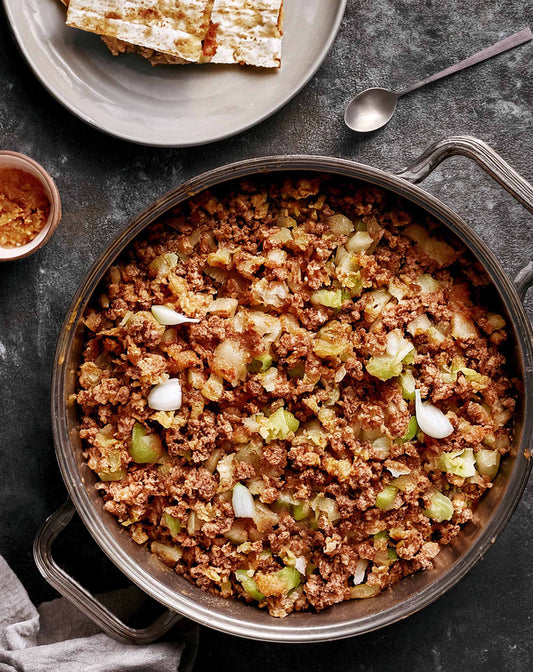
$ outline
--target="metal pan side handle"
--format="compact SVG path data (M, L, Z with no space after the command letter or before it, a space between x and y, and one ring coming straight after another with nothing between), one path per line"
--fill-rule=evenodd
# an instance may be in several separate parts
M533 284L533 261L530 261L528 265L521 270L517 275L514 281L517 291L519 297L522 302L524 302L526 294L528 290Z
M46 520L36 536L33 549L34 559L38 569L47 582L66 598L73 603L91 620L112 638L122 641L138 644L147 644L156 640L166 633L182 617L169 609L150 625L143 629L137 629L127 626L110 611L54 561L51 551L54 541L70 522L75 514L75 509L71 501L67 500L59 509Z
M395 175L413 183L418 183L425 179L443 160L454 155L461 155L473 159L494 179L528 210L533 213L533 187L498 154L486 143L476 138L469 136L456 136L443 139L433 144L427 149L410 165Z

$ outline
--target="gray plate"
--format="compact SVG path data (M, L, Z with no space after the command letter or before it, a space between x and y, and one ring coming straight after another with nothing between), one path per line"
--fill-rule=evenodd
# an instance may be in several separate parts
M285 0L285 15L282 66L279 71L235 66L199 65L153 67L135 53L113 58L98 36L67 27L65 23L65 9L58 0L3 0L13 33L24 56L40 81L59 102L85 122L105 132L128 141L154 146L183 147L211 142L231 136L256 124L274 113L290 100L312 77L327 54L339 28L347 0Z

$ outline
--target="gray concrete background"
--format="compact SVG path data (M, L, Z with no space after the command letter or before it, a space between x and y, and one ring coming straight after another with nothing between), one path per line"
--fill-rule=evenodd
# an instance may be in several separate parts
M36 602L56 595L37 574L31 555L32 539L43 520L64 500L65 493L53 452L49 406L49 388L52 358L60 325L73 293L89 267L126 222L155 199L190 176L234 160L267 154L306 153L340 156L390 170L402 168L432 142L447 135L470 134L485 140L527 178L532 179L532 66L533 42L415 93L403 100L393 121L380 132L363 137L352 134L342 125L343 108L353 93L372 85L397 86L427 76L531 24L532 3L513 0L351 0L336 43L318 73L305 89L272 118L238 136L210 146L182 150L144 148L109 138L70 115L39 85L13 43L4 14L0 8L0 148L25 152L46 166L59 185L65 214L56 235L42 251L22 262L2 263L0 272L0 552L16 570ZM508 527L491 550L460 584L419 614L379 632L338 642L303 646L285 646L241 640L203 629L196 670L324 670L436 670L505 670L520 672L532 669L531 613L533 606L533 488L530 483ZM453 207L493 249L511 278L531 259L533 232L530 215L468 159L453 157L428 178L423 187Z

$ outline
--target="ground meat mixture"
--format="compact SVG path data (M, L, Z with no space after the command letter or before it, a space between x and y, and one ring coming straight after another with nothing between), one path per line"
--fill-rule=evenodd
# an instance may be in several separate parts
M282 174L232 184L192 196L145 232L110 270L85 317L86 334L77 395L86 460L97 475L106 510L172 569L206 591L255 603L277 618L299 610L320 610L345 600L372 597L409 574L428 567L442 546L450 542L471 518L474 505L492 484L502 456L509 452L517 384L505 370L506 322L492 307L495 293L483 271L456 239L423 212L383 190L332 175Z

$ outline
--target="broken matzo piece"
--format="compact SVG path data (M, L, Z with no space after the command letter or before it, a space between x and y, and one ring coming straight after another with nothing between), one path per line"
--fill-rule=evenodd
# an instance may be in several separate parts
M208 29L210 12L213 0L187 0L181 3L174 0L69 0L66 24L70 26L127 42L135 45L175 56L190 62L199 62L202 56L202 44Z
M281 27L283 0L214 0L210 19L211 26L208 34L210 44L204 44L205 59L213 63L237 63L265 67L281 67L281 46L282 32Z

